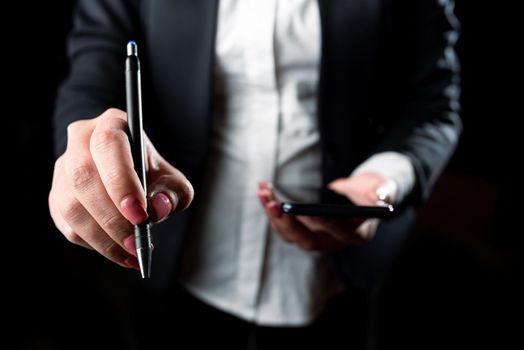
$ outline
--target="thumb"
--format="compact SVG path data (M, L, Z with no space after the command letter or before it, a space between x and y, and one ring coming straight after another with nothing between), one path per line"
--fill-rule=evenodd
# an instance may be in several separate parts
M339 178L329 183L327 186L329 189L337 193L345 195L348 191L349 189L347 178Z
M147 210L152 223L157 223L163 221L174 212L178 212L187 208L192 201L194 193L192 185L181 172L173 168L173 173L162 175L149 185L148 204Z
M156 150L148 138L146 140L148 159L148 204L147 208L148 214L152 223L157 223L164 220L173 213L181 211L187 208L193 200L194 192L192 185L182 172L177 169L164 159Z
M381 175L376 173L367 172L349 176L349 177L337 179L328 184L328 188L339 194L344 195L357 205L376 205L392 201L394 198L396 186L395 182L386 178Z

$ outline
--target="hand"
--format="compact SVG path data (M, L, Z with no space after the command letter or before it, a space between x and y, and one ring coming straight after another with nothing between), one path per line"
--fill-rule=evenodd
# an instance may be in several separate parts
M343 249L350 245L361 244L370 241L374 237L379 221L378 219L358 219L297 216L284 215L280 209L280 204L270 186L265 182L260 182L258 195L268 218L271 226L283 240L297 245L305 251L324 250L334 251ZM327 185L330 189L349 198L354 203L358 205L381 205L393 202L396 190L396 186L394 182L374 173L363 173L357 175L338 179Z
M97 251L110 260L124 267L139 268L136 258L132 225L142 223L148 218L153 222L159 222L166 218L173 212L185 209L193 199L193 188L184 175L159 155L147 137L145 141L148 173L148 197L147 202L134 169L127 132L126 113L116 109L109 109L97 118L77 121L68 126L68 142L66 151L55 163L52 186L49 196L49 210L56 226L70 242Z

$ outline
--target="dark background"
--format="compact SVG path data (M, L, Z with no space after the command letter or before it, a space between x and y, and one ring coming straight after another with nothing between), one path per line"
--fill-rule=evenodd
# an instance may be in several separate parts
M522 231L518 218L522 215L512 204L522 200L517 168L522 158L517 126L524 115L522 104L522 86L524 1L457 0L456 12L462 24L458 52L463 70L462 97L464 132L456 153L442 177L426 207L421 210L418 224L377 296L376 309L377 339L382 348L449 348L453 345L492 344L500 349L516 340L517 324L509 320L514 317L521 318L516 282L518 274L516 258L522 250ZM104 282L118 268L91 252L71 245L54 228L47 211L47 195L50 187L54 158L52 151L50 122L56 88L67 72L64 42L69 28L73 1L55 0L51 1L12 1L3 6L2 41L4 88L9 92L2 97L7 159L4 171L8 173L8 211L4 217L2 266L4 270L2 288L4 293L1 316L9 325L6 339L9 349L79 349L100 347L99 340L104 340L103 348L120 348L130 337L125 331L126 316L122 295L127 292Z

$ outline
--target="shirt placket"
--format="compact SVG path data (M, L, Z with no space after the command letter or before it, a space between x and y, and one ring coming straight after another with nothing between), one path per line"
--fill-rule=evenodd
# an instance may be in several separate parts
M256 195L257 191L257 184L259 180L272 181L274 173L279 121L278 94L275 72L274 47L273 43L277 0L250 0L245 2L244 15L245 22L243 26L245 30L243 37L245 48L245 74L253 94L248 93L246 98L249 104L245 110L249 114L249 138L247 142L245 151L248 164L247 168L245 192L242 197L243 204L240 237L238 268L238 301L256 312L258 294L260 290L267 246L268 221ZM265 20L253 20L260 16L264 16Z

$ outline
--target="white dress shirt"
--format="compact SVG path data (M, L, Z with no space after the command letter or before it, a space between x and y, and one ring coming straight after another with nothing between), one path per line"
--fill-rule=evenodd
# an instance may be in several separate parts
M267 218L257 196L259 180L271 181L280 199L316 203L321 185L321 162L320 139L317 117L317 96L321 41L318 5L315 0L220 0L215 53L215 110L212 128L210 157L203 188L198 194L198 204L186 247L179 280L189 292L210 305L254 323L271 326L299 326L309 324L322 309L327 299L344 288L326 253L303 251L295 245L284 241L270 229ZM398 173L405 185L399 187L410 189L414 181L413 169L407 157L394 153L388 155L402 164L401 172L379 169L385 166L375 159L369 167L365 163L359 168L359 172L377 169L395 181ZM412 175L411 184L404 179Z

